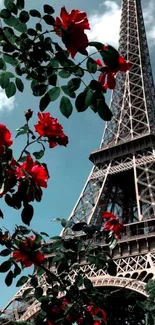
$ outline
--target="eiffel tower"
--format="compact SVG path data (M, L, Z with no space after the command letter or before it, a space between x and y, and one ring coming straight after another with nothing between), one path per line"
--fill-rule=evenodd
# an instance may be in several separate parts
M145 285L149 279L155 278L155 91L152 74L148 48L141 5L140 0L122 0L121 21L119 47L119 53L132 63L132 68L125 74L120 72L117 76L117 85L115 90L113 91L110 106L113 113L113 117L111 121L106 124L100 148L90 154L90 159L94 165L82 192L69 218L73 224L83 220L89 224L100 225L102 220L101 216L105 210L113 213L118 216L125 225L125 231L117 246L112 251L112 255L117 265L117 277L107 275L103 269L96 272L93 265L85 265L81 267L85 272L95 286L112 287L125 287L146 296ZM13 308L13 312L17 320L29 320L39 310L39 306L35 300L32 304L30 299L25 303L23 311L21 310L19 315L15 300L30 286L26 283L6 306L4 310L12 304ZM44 283L44 275L39 281ZM65 234L63 229L61 234Z

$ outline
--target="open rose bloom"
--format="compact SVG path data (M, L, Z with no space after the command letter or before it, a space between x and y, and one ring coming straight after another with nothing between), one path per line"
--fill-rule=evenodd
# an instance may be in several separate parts
M85 29L89 30L90 28L86 13L78 10L73 10L69 12L68 13L64 6L63 8L62 6L60 14L60 18L58 17L56 18L55 23L55 30L57 34L61 37L69 53L70 53L73 59L78 51L82 51L86 49L88 45L88 40L87 36L84 32Z
M119 218L118 218L113 214L109 212L105 212L102 216L103 219L109 219L105 222L104 226L104 230L107 231L112 231L117 238L119 239L121 238L121 234L125 229L124 225L120 222Z
M101 60L97 59L96 62L99 68L104 68L105 71L100 73L98 80L98 82L102 85L103 89L107 90L108 89L112 90L115 89L116 83L116 76L117 72L126 72L130 69L132 65L131 62L126 61L124 57L120 56L119 55L118 60L117 68L112 68L107 65L109 64L105 65ZM104 46L103 49L106 51L108 51L108 46Z
M15 260L17 262L22 262L20 263L24 266L22 267L28 267L34 264L34 265L38 265L42 263L44 260L44 255L38 250L37 249L37 245L39 249L40 244L36 245L35 242L35 238L34 236L31 236L27 237L23 240L22 240L20 244L20 248L15 249L12 256Z
M58 123L58 119L54 118L51 115L50 117L50 113L38 113L38 117L39 119L38 123L33 127L35 127L35 131L42 137L46 137L49 143L49 147L52 148L53 148L58 145L66 146L68 143L68 137L64 134L63 129L63 127Z
M80 325L85 325L85 312L82 313L78 315L77 309L74 313L71 307L73 305L72 304L68 302L66 298L61 299L63 300L58 301L57 305L51 306L48 312L48 316L46 320L47 325L55 325L60 322L57 321L64 315L64 314L68 308L71 308L70 312L66 314L66 317L67 325L77 324ZM107 319L107 315L105 311L103 309L96 307L91 303L89 306L85 307L90 315L94 318L94 317L98 317L100 319L98 320L94 320L94 321L93 325L103 325L105 324Z

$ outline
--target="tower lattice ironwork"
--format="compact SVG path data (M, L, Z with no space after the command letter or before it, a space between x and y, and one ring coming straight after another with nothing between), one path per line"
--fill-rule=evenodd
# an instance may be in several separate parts
M113 113L113 117L111 121L106 124L100 148L90 154L90 159L94 165L82 192L69 218L73 224L81 221L85 221L89 224L101 224L101 216L105 210L114 213L122 220L125 225L125 232L117 246L112 252L113 257L117 265L117 277L110 277L102 270L96 271L94 265L81 265L86 274L92 281L95 286L125 286L130 289L145 295L145 283L150 279L155 277L155 91L152 74L148 48L140 0L122 0L121 22L119 48L119 53L132 63L132 67L126 74L118 73L117 78L117 84L116 88L113 92L111 102L111 109ZM22 310L22 305L17 306L16 298L20 297L24 290L29 287L29 283L26 283L15 296L9 304L15 304L14 309L15 319L26 320L32 317L39 309L39 304L29 298L26 307ZM40 279L41 283L45 285L44 274ZM104 242L101 238L100 245L105 246ZM71 274L70 278L74 279L76 274Z

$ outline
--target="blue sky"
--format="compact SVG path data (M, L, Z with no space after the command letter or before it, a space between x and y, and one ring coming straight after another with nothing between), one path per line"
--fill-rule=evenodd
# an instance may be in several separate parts
M46 231L52 236L60 233L61 228L58 223L51 222L51 219L58 218L68 218L75 204L92 167L92 163L88 159L90 152L99 147L104 127L104 123L99 117L89 110L83 113L77 113L74 109L74 112L68 120L59 113L58 102L53 102L48 109L53 117L57 117L64 128L64 132L69 136L69 144L67 148L61 147L57 147L52 150L48 150L43 160L48 164L50 175L51 177L49 181L48 190L44 190L43 199L41 203L35 204L35 216L33 221L30 226L38 231ZM113 1L89 0L89 6L88 1L78 0L71 1L69 0L45 1L54 6L58 15L62 5L65 5L67 9L71 9L76 8L80 10L84 10L88 13L92 29L89 35L90 39L104 42L108 42L117 47L120 15L120 1ZM34 111L34 123L36 120L36 116L38 108L38 100L31 95L28 83L26 86L24 94L17 93L16 97L8 101L0 90L0 123L6 124L14 136L17 128L24 124L24 111L30 108ZM150 49L153 72L155 73L155 62L153 58L153 53L155 42L155 31L154 16L155 12L153 2L153 0L150 0L146 9L144 0L143 0L144 8L144 13ZM0 227L5 227L12 231L14 225L20 223L20 211L16 211L9 209L1 198L0 207L4 211L5 219L1 221ZM16 291L15 285L8 289L3 282L3 275L0 274L0 285L3 296L0 300L0 306L4 306L6 303ZM27 6L32 9L41 9L43 0L26 0ZM14 151L17 158L24 143L24 136L15 140ZM109 104L110 94L107 94L107 101Z

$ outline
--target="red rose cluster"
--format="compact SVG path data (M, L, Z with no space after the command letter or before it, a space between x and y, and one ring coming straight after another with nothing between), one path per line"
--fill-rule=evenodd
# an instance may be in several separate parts
M120 222L119 218L118 218L113 214L109 212L105 212L102 216L103 219L109 219L109 220L105 222L104 226L104 230L107 231L112 231L119 240L121 237L121 231L122 233L125 229L124 225Z
M23 163L19 163L13 158L7 162L6 166L5 164L6 177L3 189L3 193L1 190L0 198L1 197L17 184L18 188L17 193L19 194L18 199L29 202L34 201L35 195L35 191L36 187L41 188L47 188L47 182L49 178L48 172L46 168L42 165L33 160L31 156L27 154L26 159ZM50 113L38 113L39 122L35 126L36 131L40 137L45 137L49 143L49 147L53 148L58 145L66 146L68 143L68 138L63 131L63 127L59 124L57 119L50 116ZM3 159L3 156L9 146L11 146L13 142L11 138L11 134L4 124L0 124L0 159ZM29 109L25 114L27 121L32 117L33 112Z
M63 127L59 124L57 119L50 116L50 113L38 113L39 122L35 126L35 130L40 136L47 137L49 143L49 147L52 148L53 148L58 145L61 145L66 146L68 143L68 137L64 134L63 129Z
M29 267L33 265L37 265L41 264L44 260L44 256L38 249L41 245L41 243L36 244L35 242L35 238L34 236L30 236L28 237L27 237L23 240L20 243L20 248L18 248L13 252L12 256L15 260L17 262L22 262L20 263L24 266L22 267Z
M47 325L55 325L60 318L63 317L65 310L70 306L71 308L71 303L68 302L66 298L63 298L61 302L60 300L57 305L53 306L50 310L46 321ZM104 325L106 322L107 316L105 311L104 310L97 307L93 306L92 302L87 308L87 309L91 316L96 316L101 319L100 320L94 321L94 325ZM83 313L80 317L71 312L67 314L66 319L68 321L67 324L69 325L76 323L79 325L84 325L85 323L85 313Z
M55 28L54 28L56 32L62 39L69 53L71 54L72 58L74 58L77 52L82 51L86 49L88 45L88 40L87 36L84 32L85 29L89 30L90 28L86 13L78 10L73 10L69 12L66 11L65 7L62 7L61 10L60 14L60 18L58 17L56 18L55 23Z
M109 89L112 90L115 88L116 84L116 73L120 71L121 72L126 72L130 69L132 65L131 63L126 61L122 56L119 56L118 62L118 66L117 69L111 69L105 65L104 64L100 59L96 60L97 65L100 67L106 67L105 72L102 72L99 76L98 80L101 84L102 86L105 90ZM103 50L108 50L108 46L104 46Z

